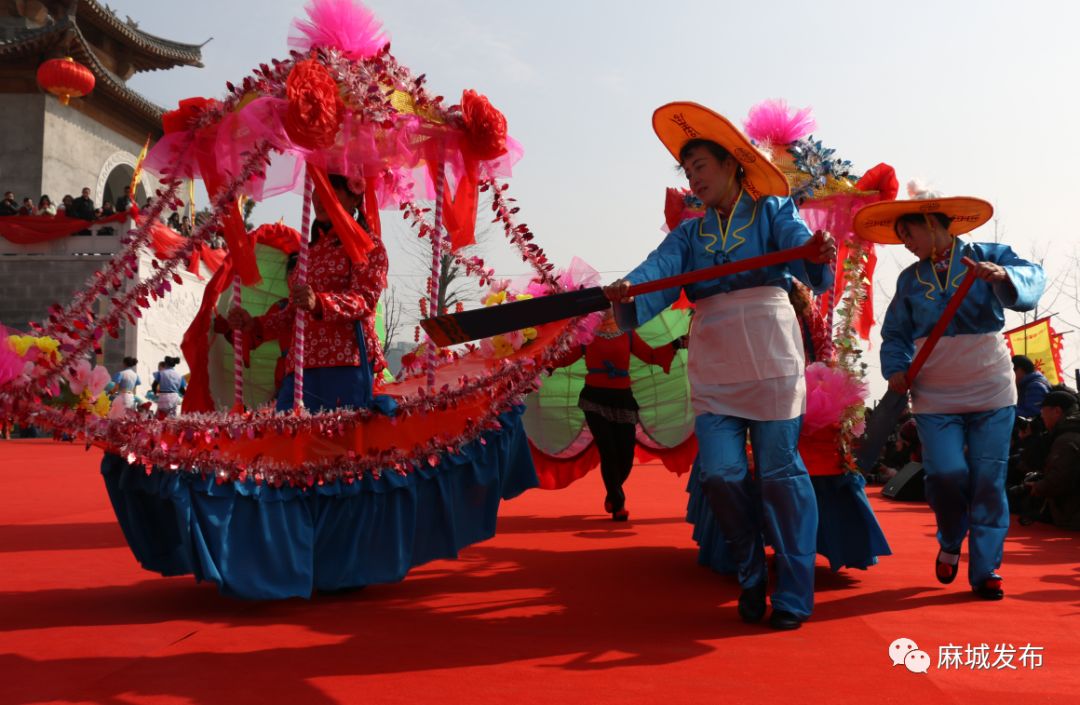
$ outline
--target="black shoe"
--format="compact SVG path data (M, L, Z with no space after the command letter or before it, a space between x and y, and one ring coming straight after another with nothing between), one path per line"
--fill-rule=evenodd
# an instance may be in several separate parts
M628 511L625 507L612 513L612 520L619 522L624 522L628 521L629 515Z
M935 563L935 573L939 582L943 584L949 584L953 582L957 576L959 565L959 561L953 564L943 561L942 557L946 552L939 550Z
M981 599L988 600L1000 600L1004 598L1003 582L1001 576L993 575L972 588L973 590Z
M763 618L766 611L766 581L762 580L759 584L742 590L738 600L738 612L742 620L747 623L759 623Z
M769 624L772 629L779 630L795 630L800 628L802 624L802 620L792 613L784 610L774 609L770 617Z

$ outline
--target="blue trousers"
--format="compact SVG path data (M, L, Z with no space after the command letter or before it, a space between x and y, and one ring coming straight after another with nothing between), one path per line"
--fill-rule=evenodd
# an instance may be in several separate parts
M304 368L303 406L313 413L345 407L359 409L373 406L373 373L369 362L361 324L357 322L353 327L361 361L361 365L323 368ZM276 411L281 412L292 410L294 405L294 372L284 378L276 400Z
M797 449L801 418L781 421L758 421L704 413L696 418L695 429L699 444L698 471L713 511L737 566L740 585L747 589L767 579L764 547L766 539L775 547L778 583L771 597L773 608L791 612L802 618L809 617L813 607L818 511L812 484ZM754 458L755 474L750 476L745 445L748 430Z
M916 414L915 418L923 450L923 462L926 473L926 492L929 503L935 513L938 527L937 537L941 550L959 554L965 537L969 536L969 581L974 587L994 574L1001 564L1009 517L1005 486L1010 437L1015 415L1015 406L990 411L959 414Z

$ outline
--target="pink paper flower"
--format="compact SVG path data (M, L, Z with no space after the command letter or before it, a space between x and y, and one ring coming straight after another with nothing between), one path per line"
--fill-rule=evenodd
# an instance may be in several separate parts
M86 360L81 360L75 364L74 373L68 378L69 386L73 394L81 395L85 390L91 398L97 397L104 389L110 381L109 371L104 366L96 366L92 367L90 362Z

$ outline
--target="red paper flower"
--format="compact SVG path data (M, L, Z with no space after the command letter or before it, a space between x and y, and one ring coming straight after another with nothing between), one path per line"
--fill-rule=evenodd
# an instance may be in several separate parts
M868 191L878 191L881 195L883 200L895 200L899 189L899 185L894 168L887 164L881 163L866 172L856 185L859 190Z
M285 120L285 129L290 139L297 145L306 149L323 149L333 145L343 119L344 106L336 83L326 68L315 60L309 59L296 64L287 78L286 89L288 104Z
M494 159L506 153L507 127L505 116L491 105L486 97L472 90L465 90L462 95L461 106L467 138L467 147L472 156L480 162Z
M177 109L163 114L162 119L163 130L166 134L188 130L201 113L210 108L217 105L218 101L201 97L192 97L180 101Z

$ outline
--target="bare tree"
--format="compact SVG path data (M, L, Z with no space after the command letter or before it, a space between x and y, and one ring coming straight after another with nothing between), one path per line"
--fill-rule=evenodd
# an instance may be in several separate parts
M401 325L404 307L398 296L394 285L390 285L384 290L382 298L385 335L383 349L388 351L393 344L397 333Z
M465 302L465 288L462 276L461 268L455 261L451 254L445 253L441 256L439 274L437 284L437 315L443 315L450 311L456 304Z
M467 276L452 254L444 251L440 258L437 280L436 311L431 311L430 315L440 315L452 312L458 303L466 304L478 294L476 282ZM408 293L416 299L429 300L429 293L427 287L428 273L430 273L432 257L430 242L424 239L413 238L412 244L408 246L409 254L417 263L416 269L426 274L413 280L421 284L409 287ZM476 244L463 248L458 253L467 257L477 254L483 249L484 233L478 226Z

